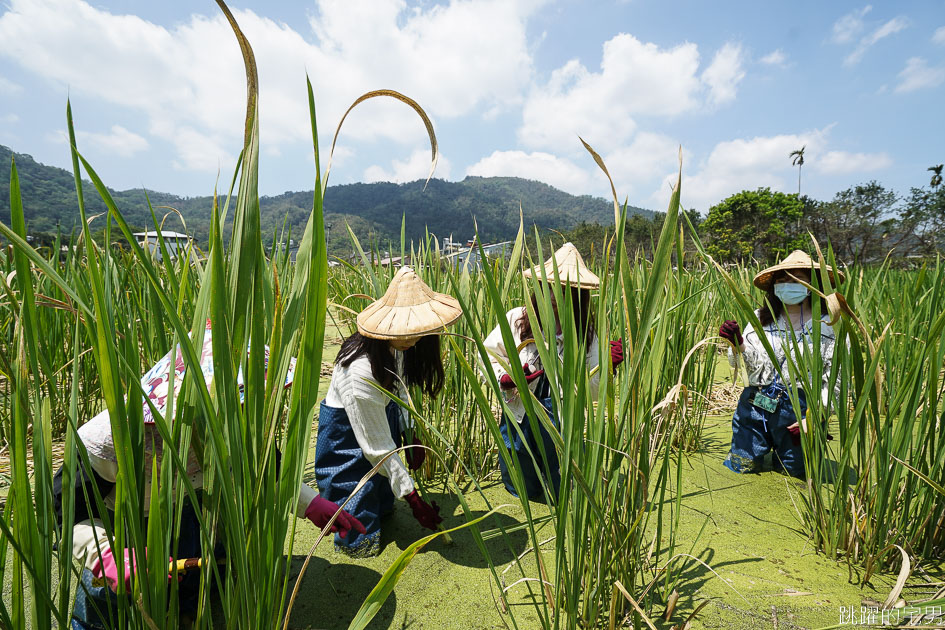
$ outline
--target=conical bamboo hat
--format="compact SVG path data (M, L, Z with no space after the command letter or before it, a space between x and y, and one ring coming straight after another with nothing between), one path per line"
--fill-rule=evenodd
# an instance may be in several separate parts
M806 270L811 271L821 269L820 265L816 262L805 252L801 250L795 250L784 259L784 260L773 266L767 268L761 271L754 277L753 284L760 289L767 290L771 287L774 276L780 271L801 270ZM837 279L842 280L844 276L839 270L836 271L827 265L827 270L830 275L832 281L836 283Z
M457 300L452 296L435 292L423 282L412 268L404 266L400 269L392 280L384 296L371 304L357 316L357 326L360 333L365 336L378 339L395 339L417 337L441 331L461 317L462 311Z
M553 256L544 263L545 275L550 281L554 281L555 275L554 269L556 264L560 283L571 286L576 286L582 289L595 289L600 287L600 278L587 268L579 251L572 243L568 242L558 249ZM542 265L522 272L525 278L541 278L542 272Z

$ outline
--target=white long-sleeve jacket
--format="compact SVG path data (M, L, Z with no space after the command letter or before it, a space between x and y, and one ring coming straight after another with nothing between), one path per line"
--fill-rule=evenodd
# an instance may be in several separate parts
M497 326L484 341L484 346L490 354L490 366L498 380L507 373L500 363L499 359L512 366L504 345L500 326ZM510 410L520 423L526 415L525 407L519 395L518 389L503 390L503 396ZM530 344L518 352L519 365L528 365L534 371L542 369L540 356L536 344ZM519 325L520 318L527 315L527 309L523 307L515 307L506 314L516 346L520 345L522 341ZM598 340L595 333L587 349L587 367L590 371L599 364ZM597 399L600 374L598 370L589 380L588 385L593 397ZM563 338L560 334L557 339L558 357L562 356L564 351ZM537 379L528 386L533 393L537 385Z
M392 438L385 408L391 399L375 387L379 384L374 378L369 358L363 355L353 360L347 367L335 364L330 386L325 401L326 406L345 409L356 439L366 459L374 466L388 453L397 448ZM389 479L394 496L403 497L414 491L414 483L400 457L395 454L384 461L379 471ZM400 389L400 379L403 373L403 354L395 351L398 378L391 393L397 393ZM401 413L401 431L406 423Z
M750 385L767 387L780 379L777 368L765 349L758 332L749 323L743 332L744 344L743 358L745 363ZM785 385L790 385L790 376L786 360L789 353L798 363L798 357L794 356L791 339L791 323L783 313L777 321L764 327L763 331L773 349L777 361L786 380ZM823 365L821 392L823 404L827 404L830 398L829 378L835 347L835 333L828 323L829 317L823 316L820 326L820 349ZM812 350L813 321L809 318L803 323L802 330L794 332L800 351L803 343ZM728 357L731 367L735 366L732 348L728 349Z

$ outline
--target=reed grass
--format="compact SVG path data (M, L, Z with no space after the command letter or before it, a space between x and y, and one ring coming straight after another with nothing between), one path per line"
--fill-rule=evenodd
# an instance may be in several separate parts
M75 435L80 423L105 407L110 413L119 466L114 518L106 523L112 549L133 548L147 564L111 619L115 627L173 627L180 623L175 580L164 580L178 537L183 503L198 505L204 565L196 627L210 627L210 590L216 590L227 627L272 628L287 621L286 541L291 556L295 495L308 454L328 312L344 332L354 332L354 315L382 294L397 267L380 265L379 243L365 249L349 228L350 245L360 265L346 261L329 272L324 239L323 204L329 169L321 170L313 91L308 92L316 168L312 208L296 261L276 244L267 258L259 226L257 80L251 46L222 2L242 51L247 75L247 111L243 152L228 191L213 202L210 249L171 259L163 242L161 263L138 245L107 189L77 147L70 106L67 115L81 229L43 254L29 245L15 162L11 167L11 225L0 228L10 245L0 253L0 438L10 454L9 491L0 522L0 571L12 571L12 597L0 602L0 626L43 628L68 625L77 572L68 551L72 528L57 533L52 516L52 479L61 442L66 522L80 500L102 506L103 496L74 496L70 481L89 458ZM683 234L679 177L651 260L627 251L623 238L627 207L618 203L613 181L616 235L605 244L594 269L603 281L595 299L595 327L601 341L598 374L589 369L586 349L554 273L525 280L520 272L547 259L551 249L542 234L527 235L523 223L507 255L459 265L441 254L435 234L409 243L404 219L398 251L433 289L458 296L465 314L444 339L445 387L435 401L412 393L399 402L413 413L421 439L433 452L417 475L421 488L438 485L459 498L503 603L518 589L528 591L543 628L642 627L662 608L672 608L693 541L679 539L684 452L699 450L717 360L715 326L730 315L755 324L761 296L750 284L755 268L720 269L706 254L693 229ZM877 571L909 566L942 559L945 540L945 377L945 267L940 259L912 273L887 266L849 270L838 288L822 273L812 281L818 291L843 295L831 302L839 343L830 379L838 394L828 405L811 395L803 440L807 481L798 491L801 517L815 547L848 565L851 578L865 582ZM493 480L501 457L524 497L521 460L501 447L499 422L506 407L481 340L499 324L509 356L518 356L505 315L511 305L528 304L531 293L539 297L533 321L551 321L552 298L563 307L561 359L554 332L538 328L535 341L551 385L557 427L528 392L520 365L507 365L526 406L532 428L549 430L563 471L560 490L544 487L544 504L520 501L526 520L511 529L472 517L462 490ZM177 344L188 368L180 395L156 421L168 458L148 463L143 455L141 372ZM817 346L785 365L798 406L798 388L817 392L822 365ZM353 627L367 624L410 561L399 558L366 602ZM201 381L197 353L207 318L213 322L215 384L208 390ZM416 101L389 91L376 91L359 98L394 97L417 111L430 135L433 167L438 154L432 123ZM198 493L182 471L191 448L203 463L204 487ZM104 217L88 217L82 172L109 209ZM483 541L498 538L521 560L500 567ZM612 373L607 340L623 338L626 361ZM285 393L281 387L292 356L298 357L294 386ZM211 551L218 541L229 551L225 569L217 565ZM513 528L527 534L525 554L510 538ZM151 476L150 518L143 520L147 476ZM94 242L90 225L104 225L104 244ZM232 213L233 237L225 243L222 226ZM603 160L585 143L592 157L609 179ZM514 608L506 606L510 626L519 627ZM268 378L262 347L271 347ZM593 377L600 380L597 399L591 395ZM823 260L837 266L828 244ZM236 378L245 375L242 403ZM414 555L430 537L406 550ZM826 442L827 425L838 439Z
M110 414L118 464L114 520L105 524L112 549L132 548L147 565L134 582L130 599L122 597L111 621L118 627L174 627L180 622L175 580L167 581L167 558L174 554L184 500L198 507L202 544L201 601L195 625L209 627L208 598L211 587L217 589L227 627L273 627L282 619L288 585L284 541L292 538L296 497L307 454L320 374L325 319L327 271L314 109L312 113L313 144L316 148L316 195L295 266L290 270L264 259L259 228L256 81L252 50L222 2L244 54L248 91L246 136L237 178L222 208L214 201L211 243L207 261L194 260L192 251L180 261L159 265L139 246L100 178L76 148L70 109L66 108L82 228L82 258L70 253L64 265L42 258L26 241L15 168L11 188L14 225L0 228L13 247L17 290L8 289L16 354L9 355L12 415L5 427L12 445L13 483L5 512L3 552L12 547L14 597L10 608L0 604L0 618L10 627L68 625L74 569L69 552L55 553L51 489L52 401L67 412L66 479L73 475L78 461L88 466L85 450L73 433L81 420L90 416L78 403L97 396L79 383L80 357L86 352L93 362L95 377L87 385L97 386ZM179 399L170 401L166 417L155 414L167 457L145 469L140 378L142 364L177 344L188 368ZM85 209L80 164L108 208L104 247L94 246ZM60 349L44 341L43 318L52 314L70 334L60 334L72 356L72 381L65 397L53 384L67 362L55 360ZM203 384L197 355L206 319L213 320L215 382L209 391ZM184 471L183 462L192 447L203 465L204 484L199 497ZM62 304L40 316L34 286L42 286ZM297 356L294 387L286 394L274 384L284 382L291 356ZM233 199L233 234L228 246L223 245L222 226ZM212 554L217 540L227 548L227 569L221 572ZM26 433L32 429L33 484L26 470ZM151 474L150 518L143 520L145 473ZM67 519L77 498L67 483L64 498ZM112 237L123 241L132 254L115 254ZM68 550L71 527L65 527L59 549ZM236 375L241 369L245 376L242 403ZM267 380L263 347L271 348ZM282 451L281 467L276 468L276 446Z

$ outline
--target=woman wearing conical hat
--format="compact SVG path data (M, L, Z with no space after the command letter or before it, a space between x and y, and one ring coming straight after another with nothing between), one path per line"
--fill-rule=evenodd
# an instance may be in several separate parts
M542 484L556 497L560 484L560 470L557 454L551 437L541 423L537 423L537 433L533 428L513 379L501 365L518 361L523 368L529 388L545 408L553 424L558 425L553 409L549 381L545 376L536 344L527 342L542 332L533 328L526 306L512 308L506 315L519 355L511 359L503 342L501 329L498 325L483 342L490 355L491 367L502 389L511 417L503 413L500 429L506 448L515 452L525 483L528 499L543 501L546 495ZM583 334L587 355L587 369L592 370L598 366L599 347L591 304L591 290L599 287L600 279L587 268L577 248L572 243L565 243L544 265L545 276L551 282L555 282L555 267L560 283L565 286L564 297L570 300L577 330ZM557 304L552 294L552 304L555 320L547 324L556 332L559 357L564 349ZM499 462L504 485L511 494L518 496L505 460L500 457ZM611 363L616 367L624 360L621 341L611 341L610 345ZM541 266L523 271L525 277L542 278L542 270ZM598 371L588 382L592 395L597 397ZM537 297L532 294L531 301L534 313L539 313ZM546 328L545 322L539 322L542 328ZM513 426L513 422L518 424L519 431Z
M393 511L395 498L405 499L420 525L435 531L442 520L437 506L428 504L419 496L407 468L397 454L384 458L391 451L408 442L405 434L413 432L397 405L377 387L393 392L415 385L426 395L436 396L442 387L444 376L438 333L457 320L462 312L455 297L433 292L410 267L403 267L394 277L384 296L367 307L357 318L357 331L343 342L336 359L330 387L320 409L315 460L315 470L319 489L323 496L340 504L346 500L362 477L383 460L379 472L344 507L366 527L366 533L335 538L335 549L355 557L373 556L380 552L381 517ZM405 454L410 469L414 470L422 464L425 451L415 438Z
M109 618L116 619L118 583L123 582L125 593L130 593L139 570L132 549L111 549L105 523L113 523L119 471L109 412L107 408L81 426L76 433L87 452L89 466L79 465L71 482L74 487L75 499L70 522L64 522L63 501L63 468L58 469L53 481L54 513L59 527L71 527L73 536L73 556L79 567L79 580L70 628L77 629L110 627ZM152 460L162 461L165 444L157 427L154 409L162 419L166 416L169 398L178 399L187 370L179 343L144 374L139 383L144 394L142 440L144 481L142 509L146 531L150 508ZM321 529L338 513L331 530L344 537L365 529L358 521L303 483L299 490L295 512L298 518L305 518ZM182 563L202 557L202 542L198 516L201 508L185 498L181 510L175 542L174 556ZM179 610L184 617L196 614L201 581L198 573L190 571L180 577L177 588ZM214 384L214 364L211 322L207 320L199 356L201 374L209 390ZM199 461L192 447L185 460L186 471L193 488L202 496L203 474ZM295 359L292 358L284 386L289 387L294 381ZM241 401L243 396L242 367L237 374ZM94 498L96 491L102 496L104 511L100 510ZM277 470L282 458L278 447L275 452ZM264 357L268 368L269 349L266 345ZM223 553L223 544L218 542L217 556Z
M774 450L773 468L799 478L806 477L800 435L800 425L794 411L784 379L790 379L787 363L789 353L793 357L792 335L800 347L803 343L812 349L813 321L812 293L797 279L811 284L812 272L821 268L804 251L796 250L781 262L758 273L752 283L766 293L766 303L755 312L764 330L758 332L749 324L742 333L737 322L727 319L720 328L719 334L739 349L748 373L749 385L743 390L733 417L733 432L731 449L723 465L738 473L757 472L761 470L765 456ZM822 309L823 316L820 325L820 348L823 365L821 395L823 403L827 406L831 393L829 379L835 344L834 332L829 324L826 309ZM774 361L767 353L760 338L761 333L766 336L774 352ZM808 393L799 389L802 414L806 415ZM842 278L842 274L828 267L827 271L832 278ZM729 349L729 362L735 367L735 354Z

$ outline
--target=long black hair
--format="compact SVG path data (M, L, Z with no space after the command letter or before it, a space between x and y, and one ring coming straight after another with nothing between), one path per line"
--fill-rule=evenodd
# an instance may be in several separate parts
M795 282L786 271L780 271L774 274L766 291L766 301L762 305L759 312L759 321L763 326L767 326L777 321L783 312L784 308L782 301L774 294L774 286L777 281L785 279ZM814 301L821 299L815 293L810 292L808 298L811 302L811 313L813 313ZM807 283L813 285L812 280Z
M421 337L416 344L404 352L404 379L407 386L417 386L425 395L436 396L442 388L444 380L444 371L440 349L439 335L426 335ZM356 331L343 342L335 361L336 365L347 367L356 359L366 354L370 362L373 377L384 389L391 390L395 384L396 362L389 341L367 337Z
M590 290L572 286L570 286L570 295L575 322L579 331L584 337L585 343L589 345L595 334L593 313L591 305L591 297ZM529 339L534 337L531 324L529 320L527 309L523 309L522 315L516 323L522 340ZM537 295L532 294L531 301L534 311L540 315ZM555 305L553 292L551 297L553 306ZM556 307L554 312L558 312Z
M773 288L773 281L770 286L766 289L765 302L763 302L758 315L760 323L765 327L773 323L779 318L783 311L783 305L781 301L775 294Z

